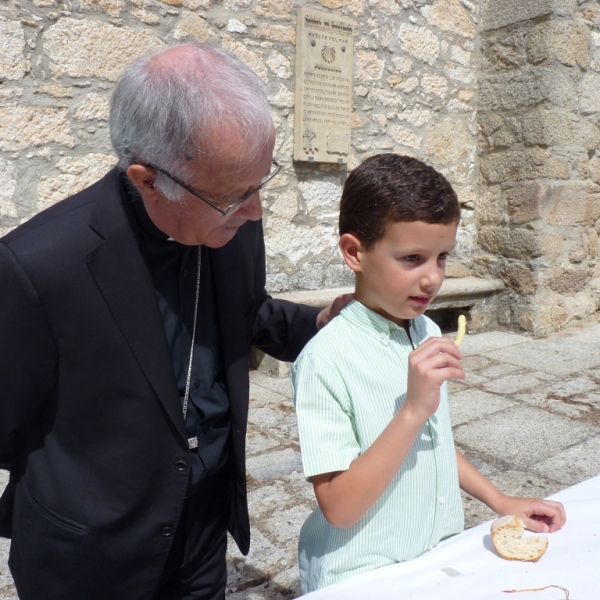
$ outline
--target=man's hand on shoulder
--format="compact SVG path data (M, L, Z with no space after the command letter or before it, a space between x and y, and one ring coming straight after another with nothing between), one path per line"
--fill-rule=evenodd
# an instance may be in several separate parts
M336 297L334 301L317 315L317 329L320 330L341 312L341 311L354 297L353 292Z

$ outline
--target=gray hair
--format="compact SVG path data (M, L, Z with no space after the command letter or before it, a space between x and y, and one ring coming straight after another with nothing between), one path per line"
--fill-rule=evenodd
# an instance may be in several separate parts
M156 51L137 59L121 73L111 98L110 121L111 142L119 160L119 167L125 171L131 164L149 164L158 166L183 179L190 175L189 164L197 155L215 155L209 144L217 138L220 130L233 130L238 134L252 156L257 155L274 133L273 123L264 83L256 74L239 59L222 48L198 44L186 44ZM183 193L181 187L157 171L156 186L170 200L181 200ZM184 48L188 54L185 61L170 65L162 54L176 47Z

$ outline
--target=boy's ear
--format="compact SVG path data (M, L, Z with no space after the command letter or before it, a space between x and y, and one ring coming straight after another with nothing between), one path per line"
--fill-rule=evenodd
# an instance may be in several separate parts
M339 246L344 259L349 268L355 272L359 272L362 270L361 263L361 255L364 251L362 244L356 235L349 233L345 233L340 237Z

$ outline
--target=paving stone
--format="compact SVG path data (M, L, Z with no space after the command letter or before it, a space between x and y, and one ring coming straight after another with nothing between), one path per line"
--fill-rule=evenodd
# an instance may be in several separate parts
M521 373L519 374L506 376L483 384L484 389L490 392L510 394L521 390L539 387L542 382L543 381L526 373Z
M259 371L250 371L250 381L255 384L282 395L284 396L291 397L291 388L289 378L282 379L271 377Z
M466 388L463 391L449 395L449 401L452 425L455 426L466 423L480 417L513 407L515 403L500 396L476 389Z
M496 349L492 352L487 351L482 353L486 356L512 364L561 376L565 376L600 365L600 344L595 344L572 337L568 338L565 336L561 338L551 337L539 340L530 340L525 343L503 348Z
M594 477L600 474L600 437L597 436L569 448L568 448L532 467L535 472L539 473L569 486L589 478Z
M524 468L551 457L566 447L580 442L600 432L597 428L529 406L516 406L457 427L454 432L455 441L463 447L469 448L473 453L480 453L494 464L504 464L516 468Z
M483 354L490 351L513 346L529 342L531 338L513 333L501 332L488 332L479 334L467 336L461 346L461 352L466 356Z
M461 362L464 369L469 372L475 371L484 368L492 363L491 359L482 356L474 355L469 355L464 357Z
M490 379L495 379L495 378L519 371L521 370L520 367L504 363L499 363L479 370L478 375L486 377Z
M267 453L248 459L246 465L248 474L255 479L262 480L267 480L284 474L293 470L302 468L300 453L290 448L286 449Z
M548 388L548 392L559 397L569 397L578 394L582 394L591 391L598 390L599 384L597 380L589 375L583 374L570 377L558 381Z
M289 401L291 396L291 390L286 396L259 385L251 381L250 386L250 411L255 407L264 406L277 405L287 400Z
M268 450L270 450L281 445L279 440L275 439L263 432L255 431L251 431L247 433L246 452L247 456L253 456L257 454L261 454Z
M556 414L561 414L570 418L577 419L584 419L590 414L591 405L582 402L564 401L568 399L554 397L546 391L530 392L516 395L515 399L536 407L541 408Z

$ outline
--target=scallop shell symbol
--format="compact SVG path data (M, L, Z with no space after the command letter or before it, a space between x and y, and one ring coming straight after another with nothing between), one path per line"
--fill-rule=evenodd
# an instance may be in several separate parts
M335 50L333 47L329 46L323 46L321 53L323 58L326 62L331 63L335 60L335 54L336 56Z

